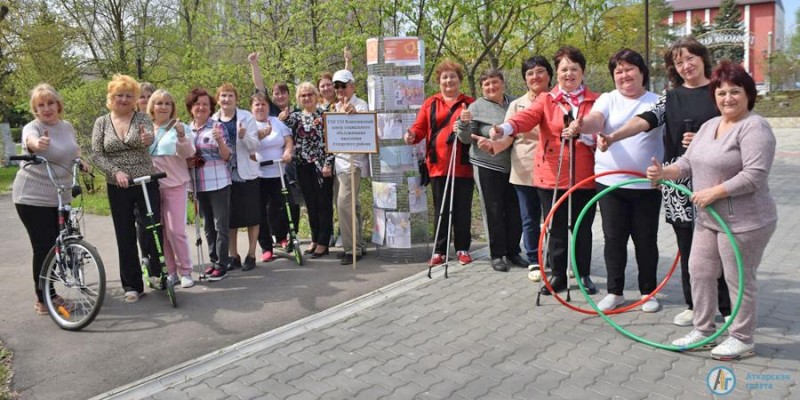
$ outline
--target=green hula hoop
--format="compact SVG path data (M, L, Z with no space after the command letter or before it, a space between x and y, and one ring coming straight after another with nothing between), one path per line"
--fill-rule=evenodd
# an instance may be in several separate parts
M705 208L719 224L727 236L732 246L737 264L739 285L737 289L738 293L730 318L711 336L697 343L687 346L677 346L651 341L631 333L616 323L600 309L587 292L581 280L576 280L583 295L589 304L597 313L602 318L619 332L630 338L653 347L673 351L683 351L702 346L716 339L729 327L738 313L743 299L743 292L744 270L742 258L734 236L727 225L713 207L709 205ZM579 276L576 254L576 243L579 228L584 217L590 208L594 206L597 201L608 193L621 187L638 183L650 183L650 179L636 178L624 181L611 186L596 194L584 207L576 220L571 242L570 256L572 260L572 268L575 276ZM670 181L662 180L658 184L669 186L689 196L694 193L684 186Z

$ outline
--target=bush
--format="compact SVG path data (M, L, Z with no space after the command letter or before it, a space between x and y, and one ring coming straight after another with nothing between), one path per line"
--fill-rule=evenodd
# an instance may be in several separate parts
M10 128L11 135L12 139L15 143L20 143L21 141L22 127L17 127L19 128Z

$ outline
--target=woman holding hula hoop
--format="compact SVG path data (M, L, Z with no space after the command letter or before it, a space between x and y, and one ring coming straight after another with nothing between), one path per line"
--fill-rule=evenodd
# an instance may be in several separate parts
M756 101L756 87L752 77L739 65L724 61L713 72L710 83L716 105L721 115L702 125L684 155L671 165L664 167L654 159L646 174L654 184L662 179L672 180L691 177L696 188L691 200L699 209L689 264L695 308L693 323L694 328L688 335L673 342L674 346L688 346L706 339L715 332L714 319L717 295L717 280L723 272L732 296L736 296L739 289L745 292L738 313L729 328L729 338L711 350L712 358L720 360L740 359L755 354L753 338L757 322L756 307L757 286L756 271L768 242L776 228L777 214L774 200L769 192L768 177L774 158L776 141L769 124L761 117L751 112ZM710 217L706 209L710 205L720 211L740 248L744 271L744 282L739 282L734 252L720 225ZM716 344L711 341L694 349L703 350Z
M719 111L715 108L709 92L709 87L712 64L708 49L692 37L678 39L666 52L664 58L668 77L673 85L651 110L638 115L616 131L608 135L602 134L598 136L597 146L602 152L612 144L635 134L649 130L661 125L665 125L664 156L663 160L666 166L685 153L698 127L710 119L719 115ZM692 296L689 262L694 226L695 213L690 198L672 187L662 186L666 221L672 225L681 255L681 273L684 299L688 308L677 315L672 322L679 326L688 326L692 324L694 306ZM731 306L728 294L728 289L724 278L718 279L719 309L722 315L728 317L731 313ZM677 182L692 188L690 179Z
M604 256L608 277L608 295L597 304L602 311L609 311L622 305L626 301L623 295L628 238L633 239L638 270L638 282L640 293L643 297L653 292L657 285L656 273L659 255L657 243L658 220L661 202L661 192L644 182L611 192L599 200L605 242ZM601 95L588 115L573 122L572 127L586 133L594 132L611 133L641 112L648 111L658 101L658 95L646 90L649 80L649 70L642 56L631 49L622 49L610 58L608 66L616 87L614 91ZM599 174L606 171L625 170L644 172L649 165L652 157L661 159L663 155L663 127L655 127L650 130L623 140L617 145L604 152L595 152L595 172ZM596 179L598 191L634 177L626 174L605 175ZM644 312L656 312L661 307L654 296L641 305Z

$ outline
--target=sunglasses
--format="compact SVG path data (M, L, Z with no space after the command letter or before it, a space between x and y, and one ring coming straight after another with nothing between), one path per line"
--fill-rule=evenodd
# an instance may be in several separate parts
M343 89L347 87L347 85L346 83L342 83L336 82L338 83L334 83L333 87L335 88L333 89Z

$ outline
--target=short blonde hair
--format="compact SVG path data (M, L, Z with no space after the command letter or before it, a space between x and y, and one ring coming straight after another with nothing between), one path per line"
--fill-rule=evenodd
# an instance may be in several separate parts
M58 105L58 112L59 118L62 118L64 113L64 104L63 99L57 91L50 85L46 83L42 83L31 89L30 107L32 114L38 118L38 114L36 104L43 100L50 99L55 100Z
M151 119L155 119L154 108L155 102L161 100L169 100L172 104L172 109L170 115L170 119L175 119L177 115L176 106L175 101L172 95L168 91L161 89L154 91L148 101L146 112Z
M320 95L318 88L312 83L307 81L299 84L296 88L296 100L299 105L300 101L300 95L301 91L310 90L312 91L317 98L318 99Z
M112 77L107 86L107 103L106 105L109 110L112 110L113 98L117 93L124 92L133 92L134 99L138 97L140 90L138 82L130 76L121 74L117 74Z
M218 103L219 102L219 98L222 92L232 92L236 98L237 103L239 99L239 95L238 92L233 84L229 82L225 82L221 86L217 88L215 95L215 99Z

